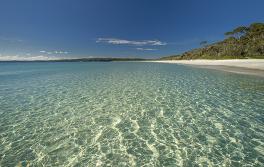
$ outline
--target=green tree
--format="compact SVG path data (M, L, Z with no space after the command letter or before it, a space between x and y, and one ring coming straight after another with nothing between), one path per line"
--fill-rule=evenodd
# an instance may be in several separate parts
M234 29L234 30L230 32L226 32L225 35L230 36L232 36L236 38L237 39L239 39L246 34L249 29L250 28L243 26L241 26Z

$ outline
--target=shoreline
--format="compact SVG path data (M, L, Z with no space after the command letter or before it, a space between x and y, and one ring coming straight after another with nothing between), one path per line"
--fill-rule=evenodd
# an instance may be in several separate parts
M147 62L164 63L174 64L189 65L193 67L202 68L204 68L218 70L228 72L240 74L249 75L264 77L264 59L240 59L220 60L204 60L198 59L200 60L165 60L149 61Z

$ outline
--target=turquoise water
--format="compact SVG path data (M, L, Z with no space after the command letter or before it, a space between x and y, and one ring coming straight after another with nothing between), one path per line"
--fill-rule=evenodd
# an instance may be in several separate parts
M30 165L37 166L174 166L264 166L264 79L253 76L241 75L212 70L189 67L172 64L119 62L103 63L83 63L0 63L0 166Z

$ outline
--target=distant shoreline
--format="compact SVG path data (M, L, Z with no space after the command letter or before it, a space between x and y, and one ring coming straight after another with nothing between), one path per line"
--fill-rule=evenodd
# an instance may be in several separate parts
M0 60L0 64L2 62L105 62L122 61L143 61L150 60L152 59L135 58L78 58L74 59L59 59L43 60Z
M264 59L238 59L218 60L205 60L199 59L197 60L162 60L152 61L148 61L146 62L165 63L175 64L190 65L194 67L203 68L205 68L219 70L229 72L241 74L253 75L258 76L264 77Z

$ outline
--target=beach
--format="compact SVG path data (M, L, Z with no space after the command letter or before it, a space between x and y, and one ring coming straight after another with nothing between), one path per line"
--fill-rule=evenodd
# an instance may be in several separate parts
M204 60L201 59L197 60L164 60L152 61L150 62L167 63L173 63L178 64L189 65L201 68L206 68L224 71L235 73L253 75L255 75L259 76L264 77L264 59L240 59L220 60Z

